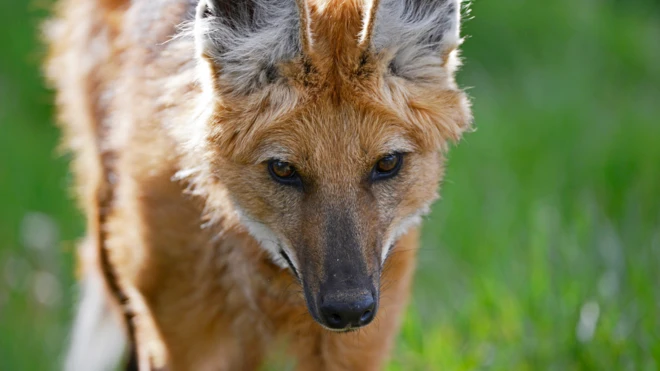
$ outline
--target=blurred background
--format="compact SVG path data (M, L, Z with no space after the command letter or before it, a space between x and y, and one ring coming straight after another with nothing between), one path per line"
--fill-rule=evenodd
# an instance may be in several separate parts
M660 370L660 0L557 0L551 1L473 0L471 18L465 22L464 67L458 78L473 98L477 129L452 150L442 197L426 222L414 297L388 370ZM68 158L56 152L58 133L53 123L52 93L45 88L39 68L44 52L38 40L38 26L52 3L47 0L18 1L0 0L0 151L0 370L59 370L76 295L73 264L76 240L83 235L83 223L69 192L71 178L67 170Z

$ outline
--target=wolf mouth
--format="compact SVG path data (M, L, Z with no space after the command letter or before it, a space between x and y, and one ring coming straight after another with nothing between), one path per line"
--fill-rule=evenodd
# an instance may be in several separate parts
M281 248L280 248L279 252L281 256L287 263L289 267L294 274L295 277L301 284L302 282L301 278L295 266L292 262L292 261L286 252Z

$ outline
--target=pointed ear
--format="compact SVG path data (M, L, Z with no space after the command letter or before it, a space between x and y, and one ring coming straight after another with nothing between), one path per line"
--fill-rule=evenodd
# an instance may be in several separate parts
M197 9L194 29L198 56L209 65L214 85L221 88L224 92L245 95L282 80L279 68L282 62L292 60L311 49L311 36L309 24L309 13L303 0L200 0Z
M459 34L460 24L461 0L379 0L366 0L378 8L370 12L375 15L365 19L363 32L364 38L363 42L368 43L378 52L383 54L390 58L389 68L391 73L412 80L426 78L429 72L428 67L439 66L444 68L451 76L455 63L450 63L454 57L452 52L458 48L462 41Z

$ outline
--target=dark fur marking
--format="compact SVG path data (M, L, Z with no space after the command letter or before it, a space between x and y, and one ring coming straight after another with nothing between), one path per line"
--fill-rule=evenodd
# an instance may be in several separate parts
M395 61L396 57L389 62L388 67L389 72L393 75L398 75L399 71L399 67L396 63Z
M264 67L264 71L265 83L269 84L273 83L277 80L279 76L279 72L276 66L272 65L268 65Z
M131 344L130 346L128 358L125 367L125 371L139 371L138 359L136 349L134 344Z
M301 279L299 274L297 270L292 262L290 258L283 249L280 249L280 254L287 262L287 263L294 274L294 275L299 282L301 282Z
M130 307L128 297L119 284L115 269L110 261L106 245L107 236L106 227L107 216L110 215L114 200L115 194L112 180L113 176L112 165L115 159L112 153L105 153L102 157L105 168L104 180L107 187L104 192L100 192L97 201L99 206L98 221L99 228L97 237L98 243L100 265L104 280L111 294L120 306L122 310L125 324L128 335L131 351L137 353L137 349L136 332L134 320L135 314Z
M255 1L249 0L210 0L209 2L213 9L206 8L209 15L215 16L223 20L225 24L226 24L235 30L248 26L251 28L254 26L254 21L256 9Z

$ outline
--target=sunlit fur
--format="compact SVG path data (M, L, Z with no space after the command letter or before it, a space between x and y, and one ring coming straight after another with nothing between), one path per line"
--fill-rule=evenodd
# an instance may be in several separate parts
M435 198L443 172L444 151L470 127L471 118L467 96L455 85L454 74L458 61L460 1L383 0L379 2L354 0L201 0L136 0L60 0L55 18L44 27L51 51L46 72L55 89L65 146L72 151L77 196L87 217L88 244L82 245L84 281L100 276L100 256L107 254L117 282L129 304L120 307L110 289L101 290L107 305L83 306L78 316L100 318L84 311L86 307L132 311L140 369L197 370L254 370L283 342L301 370L378 370L387 358L409 294L418 237L417 226ZM327 251L335 239L351 241L344 264L364 261L365 274L379 289L379 310L374 323L354 333L329 332L318 323L317 295L328 272ZM277 184L265 168L270 158L292 163L305 182L303 190ZM377 183L368 179L374 165L384 154L404 153L402 170L396 177ZM108 369L113 366L80 356L85 344L73 343L68 369ZM91 338L98 324L76 326L73 341ZM290 257L292 268L280 252Z

